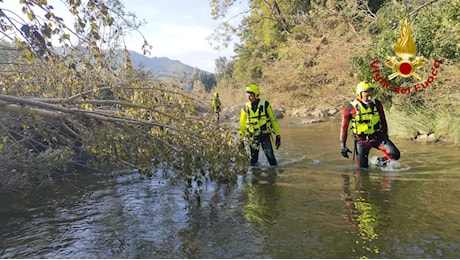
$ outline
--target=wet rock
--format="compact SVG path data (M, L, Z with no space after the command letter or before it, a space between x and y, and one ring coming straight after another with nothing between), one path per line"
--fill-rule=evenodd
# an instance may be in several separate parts
M282 110L274 109L274 113L276 118L283 118L284 116L284 114Z
M324 122L324 120L320 119L299 119L301 120L296 120L289 123L292 124L297 125L308 124Z
M335 108L330 108L328 111L328 115L331 116L333 116L338 113L339 110Z
M435 142L437 141L436 137L434 133L427 133L425 134L421 133L423 134L418 134L414 139L415 141L422 142Z
M326 111L322 109L316 109L310 114L313 116L323 118L327 117L328 115L327 111Z
M335 108L329 108L331 107L323 108L325 107L321 108L317 108L312 111L312 109L310 108L300 108L292 112L292 117L305 117L312 116L322 118L331 117L329 116L334 116L339 111Z
M292 117L305 117L310 115L309 109L307 108L302 108L298 109L292 112Z

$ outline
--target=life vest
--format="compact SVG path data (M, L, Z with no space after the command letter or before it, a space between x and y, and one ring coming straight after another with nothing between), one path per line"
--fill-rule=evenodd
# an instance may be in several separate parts
M249 134L257 136L264 133L269 133L272 131L271 127L271 123L268 117L266 110L267 109L265 100L260 99L256 111L252 111L252 105L249 101L245 105L245 110L247 117L246 128Z
M221 103L219 98L217 97L212 99L212 103L214 107L214 112L219 112L220 110Z
M371 135L382 130L381 120L379 113L377 109L377 105L371 102L366 108L360 101L355 100L350 103L355 107L356 112L354 116L353 116L351 120L352 126L352 131L354 135Z

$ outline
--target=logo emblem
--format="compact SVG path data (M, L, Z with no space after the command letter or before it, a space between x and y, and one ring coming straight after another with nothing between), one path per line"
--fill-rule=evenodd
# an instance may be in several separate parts
M409 25L407 19L405 19L401 27L400 37L399 38L394 46L394 53L401 59L399 59L394 56L388 56L385 65L389 67L395 71L395 72L389 75L388 79L392 79L399 75L399 76L407 78L413 76L419 80L423 77L414 70L419 69L425 64L422 57L415 57L415 59L411 60L416 54L416 46L412 37Z

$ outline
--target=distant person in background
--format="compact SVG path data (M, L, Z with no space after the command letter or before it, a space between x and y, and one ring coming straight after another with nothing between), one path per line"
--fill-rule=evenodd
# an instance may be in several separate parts
M398 160L400 157L400 152L388 137L388 128L382 103L378 100L373 98L375 88L365 82L360 82L356 88L356 98L344 108L340 133L340 137L341 153L343 157L348 158L348 153L351 153L351 150L347 148L346 143L349 123L351 122L351 130L353 135L356 155L359 168L369 168L368 157L371 148L376 148L383 152L384 156L378 158L378 166L384 166L391 160Z
M241 110L240 117L240 125L239 132L243 147L245 140L248 145L250 152L250 166L256 166L258 162L259 152L261 146L270 165L277 165L277 161L274 154L274 147L279 148L281 143L280 133L276 117L272 108L268 102L259 98L260 93L258 85L249 85L245 90L248 101ZM275 142L273 142L272 134L275 134Z
M217 119L219 122L220 118L221 104L220 98L219 100L219 95L216 91L212 100L213 107L213 111L217 114Z

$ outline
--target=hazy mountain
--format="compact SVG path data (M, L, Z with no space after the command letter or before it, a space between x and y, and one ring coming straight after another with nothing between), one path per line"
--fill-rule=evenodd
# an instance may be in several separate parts
M165 76L178 76L182 78L186 74L187 78L195 71L195 67L190 66L183 63L177 60L173 60L166 57L148 57L141 54L137 52L129 50L130 57L134 68L141 68L144 70L149 71L160 77ZM60 47L55 48L58 53L62 53L62 48ZM120 62L122 56L121 51L117 54ZM206 73L210 73L211 72L202 71Z
M183 90L190 93L194 88L204 88L205 91L209 91L216 86L216 79L214 74L185 64L177 60L173 60L165 57L147 57L134 51L129 51L132 63L134 68L149 71L158 77L158 78L167 82L173 79L179 80Z
M166 57L148 57L134 51L129 51L132 62L135 68L142 68L146 70L150 71L159 76L181 76L185 73L189 75L193 73L195 69L194 67L185 64L177 60L173 60Z

